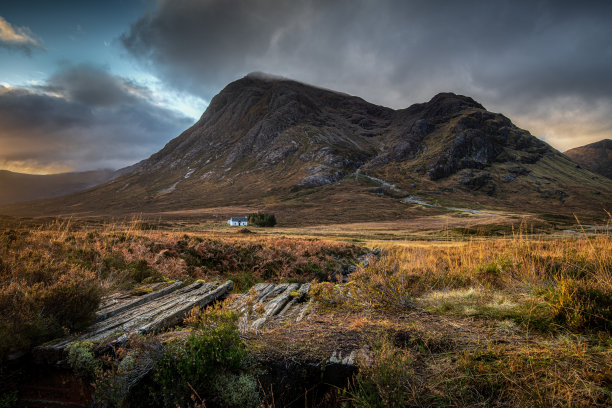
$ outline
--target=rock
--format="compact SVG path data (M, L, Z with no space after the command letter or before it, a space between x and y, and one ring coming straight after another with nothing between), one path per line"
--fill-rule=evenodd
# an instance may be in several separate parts
M270 151L264 151L260 153L257 157L258 159L263 161L264 164L268 166L273 165L279 163L290 155L298 151L298 146L294 143L289 144L281 146L275 148Z
M360 348L352 350L349 354L341 351L334 351L330 357L327 363L330 364L339 364L349 366L357 366L361 364L365 364L367 366L371 365L371 352L368 346L366 345Z
M472 171L470 171L463 174L459 179L460 183L465 186L469 187L471 189L478 189L484 186L490 181L491 177L490 173L484 172L475 175Z
M516 176L526 175L530 173L530 171L524 167L522 166L515 166L508 169L508 171L512 174Z
M383 196L387 194L387 191L382 187L377 187L379 188L374 188L369 190L369 192L380 196Z
M298 186L307 188L321 186L334 183L344 177L344 172L340 171L336 171L334 172L331 171L327 172L322 172L311 175L306 177L302 179Z

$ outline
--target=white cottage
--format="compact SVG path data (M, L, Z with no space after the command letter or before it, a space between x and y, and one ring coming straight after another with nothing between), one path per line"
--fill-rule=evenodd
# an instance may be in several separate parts
M232 226L248 226L247 217L233 217L228 220L228 224Z

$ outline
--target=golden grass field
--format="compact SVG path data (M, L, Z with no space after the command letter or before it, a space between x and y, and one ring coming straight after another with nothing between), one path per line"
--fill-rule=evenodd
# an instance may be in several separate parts
M237 292L246 291L255 282L313 282L310 294L313 304L313 317L291 326L280 325L243 340L249 352L276 358L313 359L327 357L332 350L359 344L368 346L372 355L343 391L339 389L326 397L324 406L551 406L611 406L612 402L612 240L608 224L598 230L576 221L552 227L536 217L520 218L507 214L457 214L420 217L404 221L336 224L306 227L232 228L221 222L189 220L156 221L137 219L118 222L99 220L30 220L3 218L0 239L0 352L3 359L55 337L80 330L89 323L102 296L117 291L138 291L141 284L165 280L234 279ZM359 264L346 285L327 281L340 260L354 263L372 247L383 249L380 259L370 258L368 264ZM259 406L275 405L265 397Z

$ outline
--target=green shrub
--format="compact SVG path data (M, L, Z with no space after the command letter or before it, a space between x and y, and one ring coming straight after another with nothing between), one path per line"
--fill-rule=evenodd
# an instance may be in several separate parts
M236 293L242 293L250 288L257 283L261 281L258 277L250 272L246 271L243 271L230 275L228 279L232 280L234 283L233 291Z
M8 391L10 392L0 393L0 408L11 408L17 406L18 399L18 395L16 391Z
M303 265L298 265L295 269L295 274L301 277L308 279L313 279L320 281L325 281L329 279L330 272L334 270L326 266L328 265L323 266L309 261Z
M212 384L212 387L215 395L220 396L222 400L222 405L229 407L258 407L262 399L259 392L259 385L256 379L253 375L244 373L236 374L230 374L217 375Z
M247 374L248 364L248 353L238 331L238 314L221 305L205 309L195 321L196 328L185 341L176 341L167 345L163 358L156 366L153 379L155 383L151 393L157 402L166 406L184 406L194 393L205 401L207 405L232 407L255 406L259 403L259 395L254 386L257 382Z
M92 379L96 371L100 365L92 352L93 347L93 343L85 341L83 342L73 342L68 348L68 363L75 373L82 378L87 379Z
M127 265L130 271L130 275L133 281L140 283L147 278L151 277L155 273L149 266L146 260L142 259Z

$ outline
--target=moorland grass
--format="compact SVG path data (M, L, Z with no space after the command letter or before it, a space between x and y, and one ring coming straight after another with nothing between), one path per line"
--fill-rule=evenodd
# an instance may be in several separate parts
M0 351L3 357L67 332L78 331L90 322L104 292L137 290L144 283L164 280L235 279L241 292L257 281L316 281L310 293L319 312L344 310L367 314L369 321L379 316L403 317L414 313L445 318L482 321L496 333L495 340L487 341L476 328L473 341L460 343L452 338L452 328L434 333L425 323L416 332L381 330L371 339L372 357L339 399L350 406L608 406L612 404L612 322L612 237L608 231L554 239L515 232L511 238L467 239L449 235L449 242L387 242L380 259L371 258L354 272L346 285L323 282L340 261L353 262L366 250L356 245L331 241L215 231L203 233L167 232L145 229L136 223L86 228L66 222L58 222L38 228L7 228L0 233L0 310L7 310L0 317ZM211 383L215 393L227 393L228 388L254 384L248 372L232 369ZM177 357L189 363L191 355L183 355L184 347L197 353L215 345L211 337L194 338L168 354L167 369L172 371ZM173 398L189 397L190 372L186 369ZM76 361L88 361L82 350L73 353Z
M388 336L372 340L374 350L372 361L363 365L347 394L348 404L359 407L408 406L545 406L610 406L612 399L612 238L605 228L602 233L555 240L516 233L512 239L469 240L452 245L431 243L387 247L379 260L372 259L352 275L350 284L342 286L325 283L314 283L310 295L322 305L321 311L332 309L359 310L402 316L415 312L467 319L480 319L496 330L503 340L487 340L486 334L475 330L474 344L453 350L438 351L409 345L400 346Z
M355 262L356 257L364 252L363 248L353 245L322 240L251 236L243 234L215 233L186 234L142 229L142 223L138 220L125 224L108 224L94 229L66 220L28 228L6 228L0 232L0 311L0 361L14 353L27 350L36 345L56 337L81 330L91 323L103 295L114 291L139 292L139 285L167 280L180 280L187 283L200 279L209 280L236 279L236 290L243 291L258 281L297 281L306 282L316 278L326 277L338 267L340 262Z

